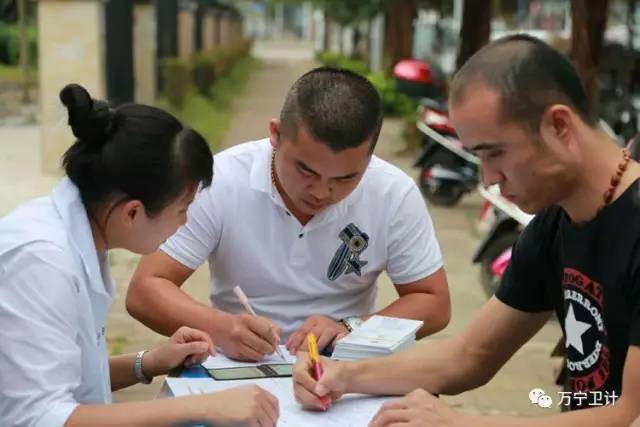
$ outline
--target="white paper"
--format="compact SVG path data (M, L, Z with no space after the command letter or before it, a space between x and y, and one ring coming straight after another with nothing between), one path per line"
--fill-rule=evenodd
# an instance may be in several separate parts
M333 403L327 412L316 412L304 410L294 399L292 380L288 378L274 378L254 380L219 381L203 378L173 378L167 377L166 382L174 396L183 396L210 393L221 391L234 387L249 384L256 384L276 396L279 402L280 416L277 425L288 427L322 426L329 427L361 427L367 425L383 403L391 398L385 397L374 397L356 394L348 395Z
M422 321L374 315L352 332L337 342L332 358L339 360L354 360L385 356L407 348L414 344L416 331L423 325Z
M417 330L423 325L423 321L375 315L363 323L361 327L356 329L353 333L344 338L352 336L358 336L377 337L384 341L402 341L408 337L414 335Z
M295 364L296 360L295 356L290 355L288 351L284 345L279 345L280 349L285 358L284 362L282 359L276 352L270 355L265 356L260 362L241 362L230 359L220 352L216 352L216 356L211 356L204 362L201 364L207 369L216 369L223 368L242 367L255 366L265 364L285 364L283 363Z

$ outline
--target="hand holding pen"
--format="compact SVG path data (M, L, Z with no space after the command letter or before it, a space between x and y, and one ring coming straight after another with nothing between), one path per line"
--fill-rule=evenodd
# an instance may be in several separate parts
M309 353L312 365L314 380L319 381L323 374L322 366L320 363L320 359L316 337L313 333L309 333L307 337L307 341ZM329 407L330 403L330 396L326 395L319 397L321 403L323 407L322 409L326 411Z
M267 329L269 331L259 330L252 331L271 343L274 343L275 351L283 361L287 361L279 347L280 337L278 328L273 325L269 325ZM254 329L258 329L258 325L254 322L262 318L258 317L251 305L246 295L239 286L234 286L234 292L248 313L253 317L254 321L249 323L249 329L254 324ZM264 329L262 324L260 328Z

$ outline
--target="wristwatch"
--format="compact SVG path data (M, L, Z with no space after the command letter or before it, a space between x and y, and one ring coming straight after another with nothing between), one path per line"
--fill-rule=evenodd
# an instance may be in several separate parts
M362 325L363 321L360 317L355 316L351 316L341 319L340 321L346 328L349 333L358 328Z
M148 352L146 351L141 351L136 354L134 365L134 374L139 383L145 384L149 384L152 380L147 378L144 374L142 368L142 362L144 354Z

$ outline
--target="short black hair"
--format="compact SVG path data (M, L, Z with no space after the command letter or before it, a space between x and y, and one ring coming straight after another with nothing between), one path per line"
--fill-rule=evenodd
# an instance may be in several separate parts
M77 139L65 153L62 162L67 176L78 188L83 202L88 209L95 205L116 198L120 200L140 200L150 216L157 214L187 190L199 186L206 187L211 184L213 171L213 156L210 148L202 136L195 131L184 126L172 115L155 107L138 104L125 104L113 109L106 101L94 100L84 88L76 84L69 84L60 93L60 100L68 108L69 124Z
M296 140L298 130L301 125L317 140L327 145L335 152L359 146L366 141L371 141L371 153L374 149L381 129L383 116L381 101L378 92L368 79L349 70L327 67L320 67L307 72L296 81L290 89L285 99L280 115L281 133L285 136Z
M592 127L597 126L598 120L588 100L587 94L576 70L567 57L537 38L524 34L516 34L499 39L482 48L467 61L456 74L452 83L450 96L452 104L459 102L466 95L466 89L471 85L478 82L486 85L500 94L501 116L503 120L521 123L534 133L538 132L543 113L550 105L563 104L572 108L585 123Z

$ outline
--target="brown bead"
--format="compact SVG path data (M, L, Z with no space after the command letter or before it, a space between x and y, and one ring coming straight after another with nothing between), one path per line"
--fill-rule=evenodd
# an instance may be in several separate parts
M623 161L618 165L618 169L612 177L610 183L610 187L603 195L604 204L598 210L598 212L602 211L605 207L611 203L617 187L620 183L623 175L627 168L630 161L630 154L628 150L624 149L622 151L623 157Z

